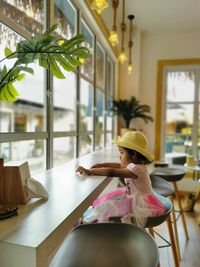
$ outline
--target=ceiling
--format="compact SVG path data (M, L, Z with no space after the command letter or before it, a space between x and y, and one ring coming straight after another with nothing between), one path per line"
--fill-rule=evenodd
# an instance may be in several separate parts
M135 26L142 31L150 33L167 32L171 32L196 31L200 31L200 0L125 0L125 10L126 17L130 14L136 15L133 22L134 26ZM110 30L112 26L112 0L106 0L109 4L109 8L103 11L102 17ZM119 6L117 10L118 25L121 21L122 0L119 0ZM126 20L126 24L129 22Z

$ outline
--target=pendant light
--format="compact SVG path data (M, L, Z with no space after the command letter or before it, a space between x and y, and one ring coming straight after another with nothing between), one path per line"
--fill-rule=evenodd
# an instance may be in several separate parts
M130 22L130 28L129 43L128 42L129 50L129 55L128 70L128 71L129 76L132 72L132 68L133 70L132 65L132 48L133 44L132 37L132 29L133 27L132 22L135 17L134 15L128 15L128 18Z
M119 60L122 65L127 59L127 58L124 47L124 35L126 30L125 17L125 0L123 0L122 15L121 29L122 35L121 46L121 50L119 56Z
M91 9L96 10L98 14L101 14L103 10L107 8L108 6L108 4L106 0L94 0L91 5L91 7L90 5Z
M113 23L112 30L110 34L109 40L111 44L111 45L115 47L119 42L118 36L117 32L116 19L117 8L119 4L119 0L112 0L113 16Z

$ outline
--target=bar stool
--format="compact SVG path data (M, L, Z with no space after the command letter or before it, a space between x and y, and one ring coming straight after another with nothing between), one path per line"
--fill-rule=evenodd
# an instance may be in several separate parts
M170 200L166 198L165 200L167 209L165 213L165 214L157 216L149 217L144 228L148 228L150 234L154 237L154 232L161 238L167 242L169 247L171 245L172 252L174 260L175 266L175 267L179 267L179 263L174 236L171 222L170 215L173 206L171 201ZM166 221L169 235L170 241L170 243L160 235L156 232L155 232L153 228L161 224ZM111 217L110 220L115 223L119 223L121 222L121 218L119 217ZM160 265L160 263L158 263L157 267L161 266ZM164 183L166 184L167 183L164 179Z
M51 262L50 267L156 267L158 263L158 249L154 240L147 232L133 225L125 224L97 223L99 224L87 224L78 226L70 233L57 253Z
M176 182L182 179L184 176L186 172L184 169L167 167L163 167L159 168L155 168L155 170L150 174L158 176L164 179L169 182L171 182L173 183L175 195L178 203L179 211L178 211L182 220L182 223L185 235L186 241L190 240L189 239L186 223L184 213L182 207L178 189L177 184ZM176 221L177 220L175 215L174 208L172 211L172 217L174 224L174 232L175 236L176 244L179 260L181 259L179 243L178 233Z
M156 175L152 174L150 174L150 178L152 187L155 192L160 195L166 197L172 196L174 193L174 188L173 188L171 183L160 177ZM179 246L175 245L177 243L177 239L176 235L174 239L174 237L170 215L167 219L167 225L170 238L171 246L175 264L175 266L179 266L178 260L180 259L180 255ZM151 235L154 236L154 232L162 239L163 239L167 242L164 238L154 231L153 227L155 227L159 225L165 221L167 217L163 216L162 217L155 220L155 218L149 218L145 227L148 228ZM168 212L172 211L172 216L174 219L175 215L173 206L171 203L172 207L172 209ZM119 217L118 220L115 222L120 222L120 221ZM123 181L120 182L124 183ZM152 227L149 226L152 225Z

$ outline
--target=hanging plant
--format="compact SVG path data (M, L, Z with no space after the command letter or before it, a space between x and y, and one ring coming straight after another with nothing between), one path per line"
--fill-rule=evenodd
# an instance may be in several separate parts
M58 36L55 32L57 25L53 25L51 28L40 35L34 36L29 40L23 40L18 43L15 51L11 51L9 48L5 47L5 57L0 62L0 63L7 59L11 59L15 58L16 60L13 66L9 69L4 65L0 70L0 100L11 102L16 100L19 95L14 85L15 82L22 80L25 76L25 71L31 74L35 74L32 68L28 67L29 63L38 62L40 66L47 69L50 67L51 73L54 76L60 79L66 78L62 72L62 69L69 71L74 71L78 66L82 65L83 59L87 58L90 54L88 49L86 47L80 46L85 40L84 35L79 34L72 38L67 40Z

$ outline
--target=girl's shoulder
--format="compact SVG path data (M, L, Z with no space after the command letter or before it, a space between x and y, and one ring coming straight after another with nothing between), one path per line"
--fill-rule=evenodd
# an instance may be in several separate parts
M136 172L143 172L147 170L147 165L139 164L130 163L127 165L127 169L130 170L130 171L135 173Z

